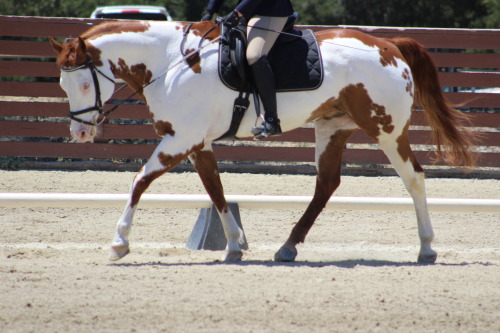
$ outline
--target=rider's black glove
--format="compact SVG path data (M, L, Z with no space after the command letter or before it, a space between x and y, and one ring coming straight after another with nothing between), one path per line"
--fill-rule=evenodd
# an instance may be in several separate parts
M207 11L204 12L202 17L201 20L202 21L211 21L213 16L213 12L207 10Z
M233 12L224 18L223 23L226 27L228 29L230 29L237 26L241 18L236 11L233 11Z

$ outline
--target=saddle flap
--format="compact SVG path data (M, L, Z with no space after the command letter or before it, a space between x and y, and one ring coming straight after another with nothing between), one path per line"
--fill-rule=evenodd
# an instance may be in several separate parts
M246 48L247 42L246 37L246 33L238 28L230 29L229 36L229 50L230 54L231 64L237 71L240 78L243 82L247 82L250 77L250 69L246 57Z
M283 42L276 43L268 56L275 75L277 92L311 90L317 89L321 86L323 79L323 68L319 46L316 38L314 34L311 30L301 30L296 32L293 36L282 34L281 38ZM247 81L251 79L249 67L246 58L245 49L247 48L243 42L247 37L242 38L240 33L229 34L223 30L224 37L221 41L219 51L219 75L223 83L229 88L236 91L252 92L251 90L252 84ZM231 35L236 37L233 46L230 40Z

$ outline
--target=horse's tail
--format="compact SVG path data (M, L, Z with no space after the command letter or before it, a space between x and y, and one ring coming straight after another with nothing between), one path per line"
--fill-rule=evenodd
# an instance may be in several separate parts
M456 109L443 95L439 82L436 68L432 59L429 54L423 46L414 40L409 38L394 38L388 40L392 43L397 46L411 69L415 85L415 102L426 111L424 113L428 122L432 129L432 137L437 148L437 156L436 161L442 159L451 165L462 165L468 167L474 167L478 155L468 148L473 146L478 136L468 129L463 124L470 124L470 119L466 114Z

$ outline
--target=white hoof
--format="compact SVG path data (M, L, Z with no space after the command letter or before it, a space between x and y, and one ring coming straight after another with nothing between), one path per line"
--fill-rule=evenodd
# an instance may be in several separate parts
M114 261L116 261L122 258L128 254L129 252L130 254L129 246L127 245L120 245L116 246L112 246L110 255L109 260Z
M243 252L241 251L226 251L222 259L225 262L237 262L242 260Z
M419 254L418 259L418 263L421 264L434 264L436 261L437 257L437 253L433 251L428 253L423 254Z

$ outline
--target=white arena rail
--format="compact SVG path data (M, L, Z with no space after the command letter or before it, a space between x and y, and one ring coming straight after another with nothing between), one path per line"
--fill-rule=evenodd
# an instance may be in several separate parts
M17 208L22 207L37 208L123 208L129 198L129 194L49 193L0 193L0 207L9 208ZM414 211L413 201L409 198L367 197L332 197L324 209L363 210ZM312 196L275 196L253 195L225 195L228 203L237 203L240 209L294 209L301 210L305 209L311 200ZM212 206L208 195L162 194L143 194L139 204L139 208L208 208ZM500 213L500 199L458 199L428 198L428 206L431 211Z

